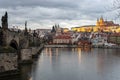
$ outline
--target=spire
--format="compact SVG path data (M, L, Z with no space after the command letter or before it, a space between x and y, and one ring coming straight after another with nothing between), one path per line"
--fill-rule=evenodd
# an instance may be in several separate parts
M104 21L103 18L103 16L101 16L100 20Z
M25 28L27 28L27 21L25 21Z
M53 26L51 32L53 32L51 33L56 32L55 27L56 26Z
M27 35L28 34L27 25L27 21L25 21L25 30L24 34Z
M99 18L97 18L96 26L99 26Z
M27 33L27 21L25 21L25 30Z
M97 22L99 22L99 18L97 18Z
M100 21L100 27L104 27L105 23L103 17L104 16L101 16Z
M5 17L8 18L8 14L6 10L5 15Z

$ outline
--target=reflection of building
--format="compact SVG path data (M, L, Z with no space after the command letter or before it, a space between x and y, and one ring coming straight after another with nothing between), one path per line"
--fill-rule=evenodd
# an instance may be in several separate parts
M112 21L108 21L103 19L103 17L99 18L101 19L97 19L96 25L90 25L78 27L73 27L72 29L73 31L82 32L97 32L101 31L108 32L120 32L120 28L119 24L116 24Z
M81 64L81 57L82 59L81 52L81 48L77 48L78 54L78 59Z

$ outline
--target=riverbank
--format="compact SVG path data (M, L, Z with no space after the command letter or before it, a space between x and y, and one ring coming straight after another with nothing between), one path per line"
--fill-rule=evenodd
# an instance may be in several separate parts
M92 46L92 48L99 48L112 49L120 49L120 46L116 45L117 46L113 45L115 46L108 46L101 45L97 46Z
M74 48L78 46L76 45L44 45L45 48L51 47L52 48Z
M87 46L83 46L73 45L44 45L45 48L77 48L75 47L84 48L99 48L112 49L120 49L120 46L116 45L117 46L113 45L115 46L110 46L98 45Z

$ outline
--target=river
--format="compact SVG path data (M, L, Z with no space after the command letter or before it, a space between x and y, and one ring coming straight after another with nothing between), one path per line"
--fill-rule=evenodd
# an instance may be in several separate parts
M28 80L120 80L120 49L96 49L98 48L90 49L72 48L45 48L39 56L38 60L35 61L30 69L28 67L24 67L23 70L24 74L25 73L23 77L29 76ZM27 76L26 74L25 72L27 72Z

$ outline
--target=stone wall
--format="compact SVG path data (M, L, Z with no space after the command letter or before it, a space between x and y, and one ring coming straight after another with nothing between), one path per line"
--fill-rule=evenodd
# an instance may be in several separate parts
M0 53L0 72L3 72L13 70L17 70L18 68L17 57L17 53Z
M27 61L32 59L32 50L30 49L22 49L21 52L21 60L23 61Z
M21 49L21 63L30 63L33 59L32 60L33 56L38 56L38 54L40 51L41 49L42 51L43 45L39 46L41 47L33 47L26 49Z

